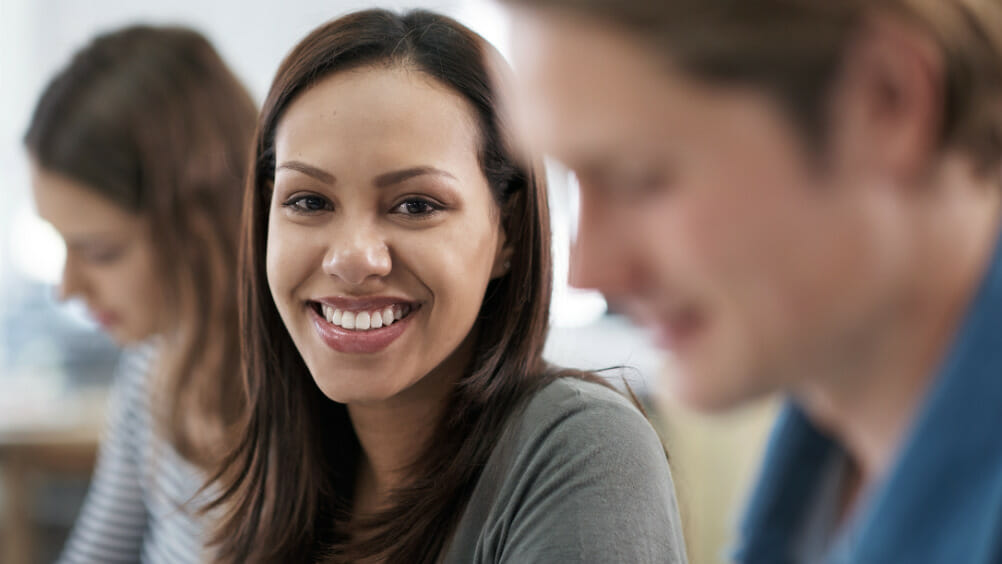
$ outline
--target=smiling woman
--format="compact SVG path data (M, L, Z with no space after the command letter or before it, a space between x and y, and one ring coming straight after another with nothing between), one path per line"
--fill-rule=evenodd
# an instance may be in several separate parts
M344 403L393 397L434 373L445 358L456 357L445 372L459 372L469 361L472 330L488 282L501 276L512 250L506 243L497 207L479 164L477 131L468 102L445 86L432 81L415 69L402 66L365 68L329 76L302 94L286 111L274 136L277 166L269 225L268 252L269 282L282 318L322 391L332 399ZM286 164L293 156L327 172L309 175ZM393 351L362 360L342 357L339 353L376 353L399 340ZM382 327L382 313L391 308L390 324ZM380 328L371 328L373 318L380 320ZM324 306L332 318L324 319Z
M449 18L421 11L400 16L384 11L365 11L326 24L306 37L281 65L259 121L254 170L245 199L242 300L250 410L241 430L242 441L219 469L221 522L215 538L221 562L550 563L681 562L685 559L672 483L664 451L652 427L632 404L591 375L550 367L540 358L547 333L551 275L548 211L540 165L519 152L500 101L500 57L479 37Z

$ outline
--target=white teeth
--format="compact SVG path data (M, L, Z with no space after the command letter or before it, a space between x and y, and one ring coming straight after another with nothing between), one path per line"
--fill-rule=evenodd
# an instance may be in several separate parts
M368 330L370 327L371 317L368 312L360 312L356 315L355 322L355 328L358 330Z
M345 311L321 303L321 312L328 322L349 330L365 331L389 326L407 316L411 311L411 306L407 304L390 306L383 309L370 312L363 311L359 312Z
M342 316L341 322L341 326L345 329L351 330L355 329L355 312L345 311Z
M402 319L407 316L410 312L410 306L406 304L394 306L393 311L395 319L398 320Z

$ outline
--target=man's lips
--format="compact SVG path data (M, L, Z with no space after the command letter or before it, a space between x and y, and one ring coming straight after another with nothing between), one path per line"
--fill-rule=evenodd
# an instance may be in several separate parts
M648 329L652 332L656 345L660 348L672 350L684 346L705 327L706 316L701 310L693 306L680 306L669 309L665 308L658 309L637 304L629 304L624 308L628 316L640 325Z

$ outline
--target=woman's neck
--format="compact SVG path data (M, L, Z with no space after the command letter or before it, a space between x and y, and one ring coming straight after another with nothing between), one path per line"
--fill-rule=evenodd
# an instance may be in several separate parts
M356 501L371 500L374 496L379 502L375 505L381 505L392 491L404 485L407 481L412 466L419 457L441 415L447 395L447 387L440 386L422 386L423 390L409 390L405 397L398 397L386 403L348 406L349 414L361 447L356 490ZM442 378L438 384L445 384L449 380Z
M407 485L414 468L440 421L454 386L469 365L474 338L472 333L451 356L413 386L390 398L381 401L349 404L347 409L361 448L355 492L355 514L384 508L393 491Z

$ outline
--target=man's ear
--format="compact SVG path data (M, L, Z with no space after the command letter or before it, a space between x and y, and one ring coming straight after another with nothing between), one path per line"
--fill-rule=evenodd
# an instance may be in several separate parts
M893 180L908 183L927 172L932 157L936 150L943 117L942 113L944 93L943 61L929 38L920 31L902 21L889 17L873 17L867 22L854 42L847 48L844 65L833 92L832 146L837 165L860 171L872 172Z

